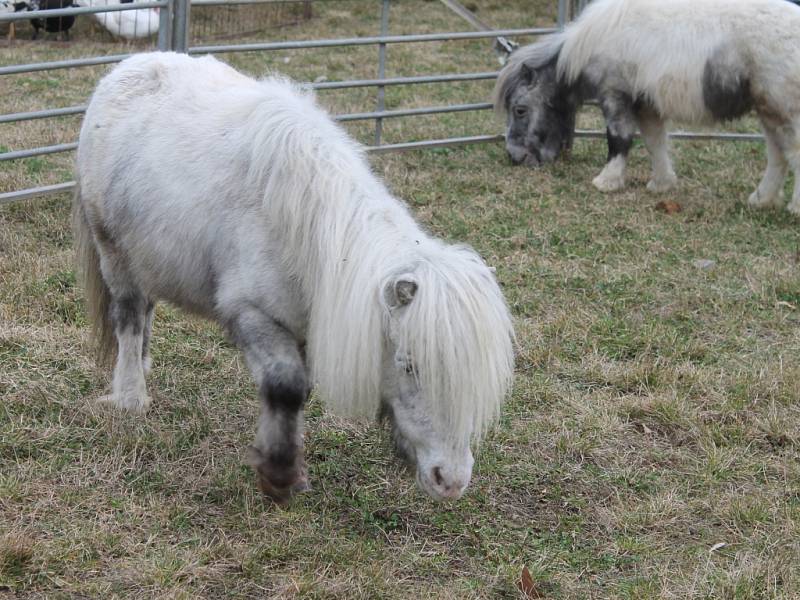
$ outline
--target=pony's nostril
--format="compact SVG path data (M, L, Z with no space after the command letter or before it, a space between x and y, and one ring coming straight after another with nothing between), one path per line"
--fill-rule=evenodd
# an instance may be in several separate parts
M441 468L437 466L435 467L434 467L432 471L436 485L441 486L444 482L444 480L441 473Z

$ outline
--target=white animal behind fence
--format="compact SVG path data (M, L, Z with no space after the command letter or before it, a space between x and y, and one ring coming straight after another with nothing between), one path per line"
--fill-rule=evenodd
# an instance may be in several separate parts
M158 7L144 9L96 13L92 15L102 26L115 36L130 40L149 37L158 33L160 20ZM120 0L76 0L76 4L89 7L116 6L121 4ZM133 3L143 2L148 0L133 0Z

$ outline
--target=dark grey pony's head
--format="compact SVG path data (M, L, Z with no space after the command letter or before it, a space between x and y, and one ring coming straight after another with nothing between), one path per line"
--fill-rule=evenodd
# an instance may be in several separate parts
M494 92L495 109L507 115L506 148L513 163L534 166L555 160L561 152L571 147L574 134L575 114L580 101L577 85L566 83L557 71L557 62L563 43L563 35L555 34L538 43L518 49L510 57L508 62L499 75Z

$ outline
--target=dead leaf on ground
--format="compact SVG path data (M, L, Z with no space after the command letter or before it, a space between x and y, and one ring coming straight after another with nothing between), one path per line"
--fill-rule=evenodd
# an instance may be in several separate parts
M521 577L518 586L520 590L525 596L526 598L533 599L538 599L546 597L538 590L533 578L528 569L527 566L523 566Z
M674 214L682 211L682 206L678 203L674 201L660 201L655 205L655 209L665 213L666 214Z

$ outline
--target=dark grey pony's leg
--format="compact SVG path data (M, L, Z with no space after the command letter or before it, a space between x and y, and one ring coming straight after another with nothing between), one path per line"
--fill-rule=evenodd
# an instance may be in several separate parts
M778 206L782 203L782 189L788 168L788 164L782 148L785 141L781 139L779 128L762 121L762 126L765 140L767 159L767 166L763 176L755 191L750 195L748 202L750 206L760 208Z
M130 277L124 257L109 243L100 243L98 249L100 253L102 274L111 295L110 312L118 347L118 353L112 381L112 394L99 398L101 402L109 403L119 408L143 413L151 403L146 390L143 360L143 340L146 322L146 315L149 302Z
M653 192L661 192L666 191L674 187L677 181L669 154L669 142L664 120L650 109L642 109L637 115L640 129L644 143L651 157L652 175L647 185L647 189Z
M632 99L627 94L616 92L609 92L601 96L600 104L607 126L608 157L607 164L598 176L593 179L593 183L596 188L606 192L619 190L624 187L627 156L633 141L636 125Z
M303 407L310 391L305 364L297 341L287 329L256 308L249 308L228 321L228 327L233 341L242 351L258 387L261 404L261 414L255 441L248 451L247 462L255 469L262 493L279 502L286 501L294 493L309 489L303 453Z

